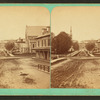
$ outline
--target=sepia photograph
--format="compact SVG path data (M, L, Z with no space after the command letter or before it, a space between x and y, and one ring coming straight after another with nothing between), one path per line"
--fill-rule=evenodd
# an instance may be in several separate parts
M48 9L44 7L34 6L0 6L0 88L4 88L23 89L42 89L49 88L50 86L50 14Z
M52 12L51 15L51 35L52 33L51 42L51 88L75 88L94 89L100 89L100 6L71 6L63 7L55 7Z

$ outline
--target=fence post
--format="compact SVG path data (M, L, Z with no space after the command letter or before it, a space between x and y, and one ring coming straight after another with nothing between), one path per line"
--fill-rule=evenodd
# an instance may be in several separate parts
M43 70L45 71L45 64Z
M38 70L39 68L39 63L38 65Z
M49 67L50 68L48 65L48 72L50 71Z
M39 65L39 69L41 70L41 65Z

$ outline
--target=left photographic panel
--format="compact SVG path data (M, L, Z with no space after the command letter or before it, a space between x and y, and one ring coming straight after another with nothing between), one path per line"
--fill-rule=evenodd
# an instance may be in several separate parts
M34 6L1 6L0 9L0 88L4 88L23 89L41 89L50 88L50 14L48 9L44 7Z

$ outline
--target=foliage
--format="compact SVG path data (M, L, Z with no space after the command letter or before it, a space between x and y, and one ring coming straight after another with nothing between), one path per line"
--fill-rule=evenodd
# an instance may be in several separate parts
M79 50L79 44L77 40L76 42L74 42L72 43L74 50Z
M55 51L55 53L60 54L62 54L67 53L72 44L72 41L70 36L68 36L70 35L64 32L60 32L59 34L52 39L52 51Z
M95 43L93 42L89 42L85 45L87 50L92 51L94 49L95 45Z
M14 42L12 41L8 41L5 45L6 50L11 51L12 51L15 46Z

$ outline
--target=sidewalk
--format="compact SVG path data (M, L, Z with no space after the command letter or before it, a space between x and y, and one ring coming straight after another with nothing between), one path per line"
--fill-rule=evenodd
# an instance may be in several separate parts
M51 60L51 65L58 63L62 61L63 61L68 59L65 57L61 58L60 58L53 60Z
M12 56L14 57L0 57L0 60L7 59L5 60L12 59L18 59L22 57L16 57Z

